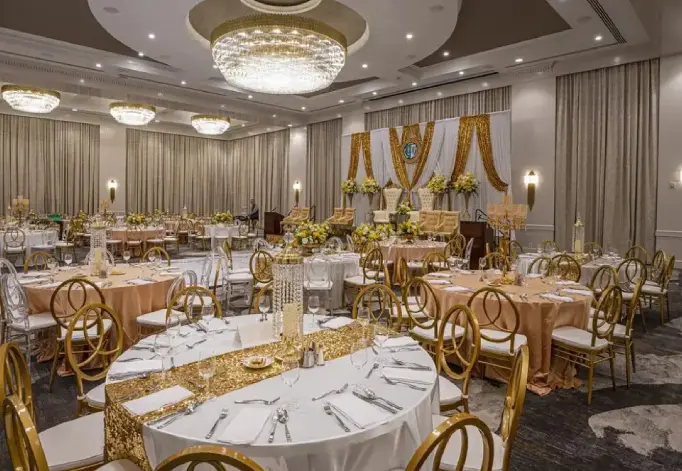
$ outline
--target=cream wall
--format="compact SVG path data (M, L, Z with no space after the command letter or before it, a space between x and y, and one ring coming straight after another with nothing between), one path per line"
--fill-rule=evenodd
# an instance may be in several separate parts
M289 203L287 207L278 209L278 212L286 215L293 206L295 199L293 187L294 182L298 180L302 185L300 200L302 203L305 199L305 194L309 189L305 188L306 174L307 135L307 126L291 128L290 133L289 164L289 176L288 180L289 196Z

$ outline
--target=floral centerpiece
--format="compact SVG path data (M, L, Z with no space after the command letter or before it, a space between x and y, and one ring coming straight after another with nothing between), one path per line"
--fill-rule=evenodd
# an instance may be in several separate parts
M373 204L373 199L375 194L380 192L381 188L374 178L370 177L365 177L362 182L359 188L360 193L364 194L368 196L370 209L372 208Z
M31 224L35 224L39 218L37 213L35 210L31 209L32 210L29 210L27 218Z
M380 237L380 240L385 240L394 235L395 235L395 232L391 224L381 224L376 226L376 230Z
M472 194L477 194L479 183L478 181L472 172L467 172L459 175L453 185L453 188L457 194L463 194L465 199L465 209L464 218L470 218L471 216L469 212L469 201Z
M351 179L347 179L341 183L341 190L344 196L344 206L345 208L346 197L348 198L349 204L352 204L353 195L359 191L358 185L356 181Z
M422 233L419 226L416 222L407 221L402 223L398 227L398 235L403 238L407 241L411 242Z
M294 240L296 245L303 248L306 253L311 253L313 249L318 248L325 243L330 233L330 226L326 223L317 224L310 222L305 222L299 225L294 235Z
M403 201L403 202L399 204L396 210L396 213L403 216L408 215L411 211L415 210L414 209L412 205L409 201Z
M354 230L354 239L363 244L369 241L382 241L394 234L394 232L390 224L383 224L375 226L371 224L363 223Z
M442 199L445 194L449 189L448 183L443 175L435 173L427 183L427 187L430 192L435 195L438 203L438 208L442 210Z
M214 212L211 216L211 222L214 224L230 224L233 222L234 218L230 212L221 212L217 211L219 212Z
M127 225L135 227L143 226L147 226L147 218L145 214L132 212L127 215L126 220Z

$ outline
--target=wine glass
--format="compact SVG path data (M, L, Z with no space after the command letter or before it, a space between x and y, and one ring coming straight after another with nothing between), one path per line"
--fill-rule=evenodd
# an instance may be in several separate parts
M353 350L350 356L351 362L353 366L358 372L360 376L360 383L357 383L356 386L360 386L362 382L362 375L361 371L363 367L367 364L368 359L368 355L367 346L366 342L362 340L357 340L353 345Z
M369 324L370 314L369 312L369 308L363 306L358 309L357 315L357 319L360 324L363 328L363 330L365 330Z
M172 348L172 339L170 335L165 332L157 334L154 343L154 353L161 358L162 366L162 375L165 379L166 373L166 360L169 356L171 352Z
M289 388L289 398L286 402L285 407L290 410L294 410L298 409L298 403L293 396L292 390L294 384L300 379L300 366L298 357L294 356L288 356L282 359L282 366L281 377L283 381Z
M214 351L210 349L200 349L200 359L197 365L197 371L199 375L205 382L206 389L209 387L210 380L213 376L215 372L216 366L216 355Z
M52 257L49 257L47 261L47 266L50 272L50 276L53 278L55 276L58 263L56 259Z
M312 315L312 322L314 328L315 322L315 315L320 309L320 301L318 296L317 295L313 295L308 297L308 310Z
M260 321L267 321L267 313L269 312L270 308L270 297L267 295L263 295L265 296L262 296L259 302L259 310L261 314L261 317Z
M129 250L125 250L124 252L123 250L123 255L122 255L124 260L128 265L131 257L131 253Z
M180 315L176 314L172 314L166 317L166 330L170 337L174 339L180 334L181 326L182 326L181 321Z
M67 266L69 266L72 264L73 260L73 255L70 253L65 253L63 259L64 261Z

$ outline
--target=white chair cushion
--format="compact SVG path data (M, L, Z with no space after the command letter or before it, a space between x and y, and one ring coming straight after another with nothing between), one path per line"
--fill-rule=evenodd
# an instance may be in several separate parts
M22 322L17 322L10 324L10 329L23 332L29 331L27 332L37 331L58 325L57 323L49 312L44 313L34 314L28 316L28 327Z
M61 471L84 467L88 465L95 464L103 461L104 449L104 416L103 412L87 415L74 420L68 421L39 433L39 438L43 448L50 471Z
M74 247L75 245L76 244L66 242L64 241L59 241L55 243L56 248L57 247Z
M440 375L438 379L439 383L439 387L440 405L448 405L459 402L463 396L462 391L452 381Z
M166 315L167 309L163 308L149 313L144 314L136 318L137 324L148 326L159 327L166 327ZM175 310L171 310L171 313L175 315L181 315L184 314L180 311Z
M257 235L254 233L249 233L248 232L247 237L251 238L255 238Z
M510 344L510 340L503 342L494 342L481 338L481 352L488 352L498 354L505 354L513 357L515 354L522 346L527 344L527 337L516 332L514 342L514 348L513 352L510 352L511 345ZM494 339L502 339L509 335L509 333L496 330L486 329L481 329L481 334Z
M209 306L213 305L213 301L210 296L190 295L184 295L178 298L177 302L179 306L184 306L186 297L189 296L192 301L192 305L196 307L197 306L202 306L200 305Z
M644 284L646 286L654 286L656 287L660 285L657 282L649 280L646 280Z
M411 329L410 332L412 335L427 340L436 341L437 339L433 328L427 329L418 326ZM444 334L444 340L452 340L452 330L451 323L448 323L448 326L446 326ZM464 335L464 328L456 324L455 329L455 337L458 338ZM436 331L439 331L440 327L440 321L436 321Z
M623 291L622 294L622 299L626 301L628 301L632 300L633 296L633 293L631 292Z
M642 286L642 293L646 294L647 295L655 295L653 296L662 295L666 295L668 290L664 289L662 290L660 286L656 285L652 286L653 285L646 285L646 284Z
M165 237L163 240L166 242L176 242L178 239L175 237Z
M428 310L424 310L417 312L419 308L417 304L410 304L410 308L412 312L412 316L418 319L422 319L428 317ZM409 317L406 309L404 305L401 305L401 311L403 319L407 319ZM398 306L393 306L392 313L392 318L398 318Z
M355 276L349 277L344 280L345 283L356 286L366 286L380 282L380 280L366 279L361 275L357 275Z
M148 239L147 242L150 243L161 243L165 240L163 239ZM134 242L138 242L140 241L136 241ZM129 244L131 243L130 241Z
M317 290L326 291L333 289L333 282L330 280L326 281L309 281L305 280L304 283L304 289L313 291Z
M86 395L86 400L89 405L97 408L104 409L105 405L105 383L102 383L88 392Z
M423 269L423 262L419 261L409 261L408 260L407 265L410 270L419 270Z
M253 276L249 273L248 272L236 273L232 272L234 273L229 273L227 277L227 281L231 283L244 283L253 281Z
M94 324L86 330L90 339L97 338L98 325L93 321L91 321L84 324L87 325ZM75 330L73 336L73 340L85 340L85 335L83 330ZM112 325L112 321L109 319L103 319L102 321L105 333L109 331ZM68 330L62 327L60 330L60 341L66 338L67 331ZM83 321L78 322L82 329Z
M375 211L373 212L374 216L374 222L375 224L382 223L389 223L389 215L388 211L382 211L384 210L380 211Z
M123 242L120 240L107 240L106 243L109 244L117 244Z
M468 471L478 471L482 468L483 446L483 442L480 432L475 427L467 427L468 446L466 459L463 470ZM449 471L456 470L461 452L461 432L456 432L449 440L442 458L441 465L441 469ZM492 433L494 450L490 450L493 454L493 471L502 470L503 460L505 449L505 444L501 437ZM432 424L434 429L449 418L433 414L432 419Z
M24 252L25 249L21 247L5 247L4 251L7 253L20 253Z
M626 336L626 329L625 325L621 324L616 324L613 332L613 336L624 339ZM591 332L593 331L593 319L592 315L589 319L589 322L587 328L588 331ZM608 329L608 324L604 323L599 329L600 333L605 333Z
M128 241L126 242L128 246L133 246L140 245L143 243L140 241ZM154 242L153 238L147 241L150 242ZM160 242L159 240L158 242Z
M142 471L139 467L130 461L125 459L122 459L107 463L102 466L97 468L97 471Z
M608 342L604 339L596 339L594 348L591 346L592 336L591 332L573 327L565 326L554 330L552 334L552 339L561 342L565 344L583 349L595 350L602 350L608 346Z

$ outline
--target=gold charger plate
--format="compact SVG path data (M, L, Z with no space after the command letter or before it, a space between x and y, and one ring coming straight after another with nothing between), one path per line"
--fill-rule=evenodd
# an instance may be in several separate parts
M273 359L268 357L262 356L251 356L244 359L242 363L246 368L251 369L258 370L267 368L271 366L273 362Z

